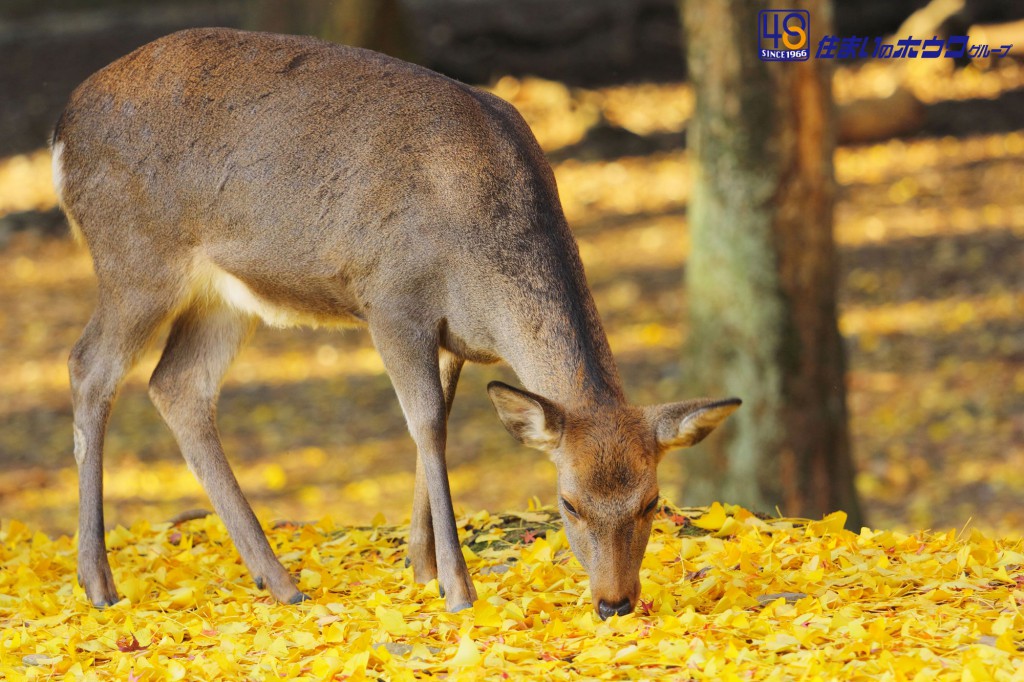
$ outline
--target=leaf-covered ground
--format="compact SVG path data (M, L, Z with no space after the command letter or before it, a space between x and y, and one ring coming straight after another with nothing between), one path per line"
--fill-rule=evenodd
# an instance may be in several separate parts
M435 585L417 586L404 562L407 526L343 527L328 519L312 524L277 524L270 532L270 541L312 600L296 606L280 606L255 589L217 517L114 529L107 537L123 601L105 610L92 609L74 580L74 546L69 536L53 539L18 522L4 523L0 546L0 677L8 680L77 679L155 680L414 679L440 675L460 679L946 680L1024 680L1024 545L1019 541L996 541L978 531L906 534L865 529L858 534L844 530L841 512L814 522L789 519L764 520L743 509L715 504L709 510L664 508L658 517L642 570L642 599L636 613L600 622L589 604L587 576L570 554L554 511L544 508L498 516L482 512L459 519L466 557L481 597L471 610L449 615Z

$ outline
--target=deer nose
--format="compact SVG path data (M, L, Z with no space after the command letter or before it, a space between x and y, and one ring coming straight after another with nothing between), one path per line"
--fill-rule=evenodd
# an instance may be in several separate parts
M624 616L632 612L633 606L628 596L616 603L609 603L603 600L599 601L598 608L599 616L603 621L613 615L617 615Z

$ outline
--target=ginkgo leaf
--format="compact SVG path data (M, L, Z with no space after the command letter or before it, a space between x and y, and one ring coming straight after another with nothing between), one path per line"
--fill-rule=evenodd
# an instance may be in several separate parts
M691 520L691 524L699 528L707 530L719 530L725 522L727 517L724 509L721 504L715 501L707 511L697 519Z
M455 655L451 660L451 665L455 667L470 667L477 666L481 660L480 652L477 646L470 637L464 635L460 638L457 650Z

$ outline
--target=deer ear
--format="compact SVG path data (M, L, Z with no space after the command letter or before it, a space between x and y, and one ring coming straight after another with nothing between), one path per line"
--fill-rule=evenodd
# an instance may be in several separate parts
M504 426L513 437L527 446L550 452L556 448L561 440L564 424L563 412L556 404L538 395L497 382L491 382L487 388L489 396Z
M649 409L652 413L652 419L656 438L660 446L665 449L689 447L698 443L708 435L726 418L740 406L742 401L736 397L722 400L701 399L657 406Z

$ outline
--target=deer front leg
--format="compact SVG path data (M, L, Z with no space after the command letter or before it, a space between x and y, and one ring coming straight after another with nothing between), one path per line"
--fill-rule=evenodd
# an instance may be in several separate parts
M421 459L417 457L413 511L410 531L409 550L409 562L412 566L415 580L420 583L425 583L437 577L437 571L433 524L430 508L429 494L425 471ZM450 416L458 379L465 360L448 351L441 349L439 355L439 369L446 410L446 421Z
M420 421L409 418L410 428L421 458L428 493L434 538L436 562L439 584L444 593L448 610L454 612L470 607L477 597L475 588L470 578L458 537L450 491L445 458L445 426L442 411L434 411L432 419Z
M424 338L423 334L402 325L391 326L379 321L371 321L370 330L391 379L418 451L420 490L425 485L433 536L438 581L445 595L447 610L454 612L470 607L476 599L476 592L469 575L459 542L448 480L445 455L447 410L438 364L438 345L435 337ZM417 540L419 549L410 549L413 561L427 553L426 535L420 528ZM422 522L424 505L421 491L417 511Z

